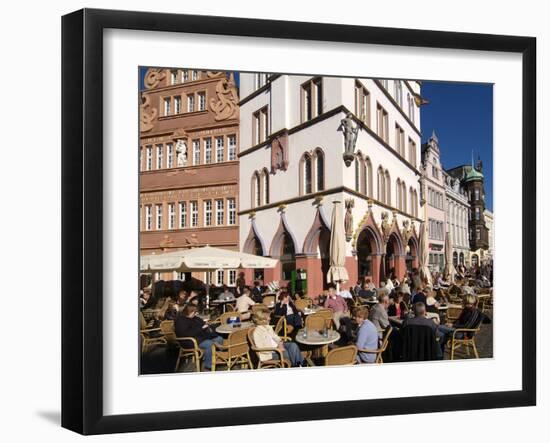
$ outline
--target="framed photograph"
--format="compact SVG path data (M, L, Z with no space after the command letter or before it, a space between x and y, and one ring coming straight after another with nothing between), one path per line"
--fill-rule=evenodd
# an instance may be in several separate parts
M536 175L536 38L220 17L84 9L62 17L63 302L62 307L62 426L83 434L94 434L524 406L536 404Z

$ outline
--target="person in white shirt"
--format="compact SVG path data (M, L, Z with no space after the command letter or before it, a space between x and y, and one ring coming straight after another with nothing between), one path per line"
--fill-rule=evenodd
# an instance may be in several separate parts
M241 320L246 320L250 319L251 314L250 314L249 310L252 306L256 304L250 296L250 290L246 286L243 290L243 294L239 296L236 300L236 309L241 315Z
M268 309L262 309L254 312L253 319L256 326L253 332L253 338L255 347L260 348L277 349L283 352L283 358L290 360L292 367L304 366L305 364L299 348L295 342L285 342L274 332L273 327L269 325L270 313ZM273 351L262 351L258 353L260 361L275 360L280 358L278 353Z

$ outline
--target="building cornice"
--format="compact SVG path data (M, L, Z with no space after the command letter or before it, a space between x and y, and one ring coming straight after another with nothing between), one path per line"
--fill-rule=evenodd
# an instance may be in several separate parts
M422 219L400 210L368 196L345 186L337 187L317 192L291 198L244 210L238 212L238 215L247 215L251 213L276 208L280 206L310 200L314 200L318 197L322 197L338 193L343 192L353 195L366 201L370 201L374 204L406 217L414 221L422 222Z
M273 74L271 75L270 75L266 82L266 84L259 88L254 91L239 101L238 105L241 106L254 98L270 88L271 87L271 83L281 76L283 74Z

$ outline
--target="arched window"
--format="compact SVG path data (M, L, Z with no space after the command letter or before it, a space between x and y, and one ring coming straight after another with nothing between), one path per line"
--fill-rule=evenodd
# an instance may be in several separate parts
M263 204L269 204L270 199L269 197L270 193L269 182L269 173L268 171L265 167L262 172L262 194Z
M372 165L370 159L367 157L365 161L365 171L364 175L365 187L365 194L369 196L369 197L373 197L373 188Z
M312 171L312 159L310 155L306 153L303 157L302 161L301 182L302 190L302 194L309 194L313 192Z
M406 185L404 181L402 181L401 184L401 209L403 212L407 212L407 202L406 189Z
M316 157L316 191L321 191L325 189L324 176L325 176L324 171L324 153L318 148L315 153Z
M355 190L356 192L360 192L360 167L359 160L358 156L356 156L354 161L355 169Z
M391 205L391 182L390 175L388 170L386 170L385 173L386 190L386 194L385 195L386 199L385 203L388 205Z
M260 175L257 171L253 174L251 182L251 207L257 207L261 205L261 194L260 190L261 182Z

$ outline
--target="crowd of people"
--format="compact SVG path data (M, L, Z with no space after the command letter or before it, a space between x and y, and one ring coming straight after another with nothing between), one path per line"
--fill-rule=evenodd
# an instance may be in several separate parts
M433 273L431 283L421 276L416 268L398 280L392 270L377 288L369 277L363 277L355 286L337 291L336 285L329 285L324 293L311 300L320 308L331 312L333 328L339 332L340 338L333 346L355 345L359 351L357 357L357 363L373 363L376 359L376 352L360 352L364 350L377 351L386 332L390 342L383 361L443 359L446 345L453 335L459 338L466 333L457 335L456 329L474 329L483 323L490 323L491 319L477 308L476 289L485 287L485 275L461 269L454 282L445 281L440 274ZM301 347L295 340L296 333L305 326L305 313L295 305L297 298L304 298L305 294L291 294L283 288L275 294L275 305L271 308L263 304L265 290L258 281L248 287L241 273L233 290L224 286L217 297L217 301L230 302L242 321L251 320L255 326L254 340L259 348L277 349L277 352L259 352L259 360L274 360L282 355L296 367L305 365ZM205 311L204 298L196 291L188 291L181 289L175 297L167 297L155 317L156 321L173 320L176 337L193 337L203 352L203 370L210 370L212 363L212 345L223 344L223 337L217 333L214 324L216 315L199 317L197 313ZM440 308L448 303L451 292L462 299L462 312L454 321L447 321ZM284 341L273 331L274 319L284 317L291 330L290 341ZM150 291L146 290L140 296L140 307L146 307L151 300ZM409 348L411 340L416 340L414 346L421 350L419 355L413 356ZM480 283L470 287L471 280Z

